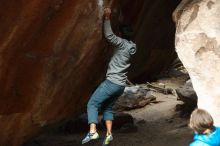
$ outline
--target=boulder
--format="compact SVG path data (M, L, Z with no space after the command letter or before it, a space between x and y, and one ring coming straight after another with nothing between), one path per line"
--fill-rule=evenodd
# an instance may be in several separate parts
M176 88L176 93L178 97L177 99L183 101L183 104L180 104L176 105L176 111L179 111L180 116L183 117L189 118L191 113L192 113L192 112L197 106L197 102L198 98L194 89L193 90L193 86L191 80L188 80L185 84L184 86L180 87L177 89Z
M174 16L176 23L177 28L176 33L176 50L180 59L184 65L188 72L192 81L193 86L197 94L198 98L198 107L206 110L211 113L214 119L216 125L220 126L220 74L219 76L220 70L220 18L219 20L220 12L220 0L183 0L179 7L175 10Z
M188 80L185 85L177 89L176 90L177 96L178 94L178 99L183 101L185 104L195 106L197 105L197 97L196 93L193 88L191 80Z
M138 86L134 86L130 87L126 87L124 92L122 96L121 95L115 104L113 108L114 110L118 111L129 110L143 107L152 102L156 100L156 98L152 93L152 91L147 91L149 90L142 89Z

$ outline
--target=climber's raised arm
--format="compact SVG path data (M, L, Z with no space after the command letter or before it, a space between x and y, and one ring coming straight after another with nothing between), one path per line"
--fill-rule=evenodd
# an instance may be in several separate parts
M113 46L122 47L123 43L123 40L119 37L114 34L111 27L110 17L111 15L111 9L109 8L105 8L104 11L104 33L105 37L109 43L111 43Z

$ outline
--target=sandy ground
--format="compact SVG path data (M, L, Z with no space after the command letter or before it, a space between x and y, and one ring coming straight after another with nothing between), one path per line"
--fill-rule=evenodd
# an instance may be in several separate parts
M158 103L153 103L141 109L132 110L127 112L133 116L135 120L135 124L137 128L136 130L132 130L125 132L120 131L122 130L114 130L114 140L110 146L187 146L192 140L192 131L187 127L188 119L180 118L179 115L175 110L176 105L181 103L181 101L177 101L177 97L170 95L166 95L159 93L155 93ZM65 135L55 134L51 134L43 135L37 138L36 141L40 146L81 146L81 141L85 134L80 134ZM168 80L167 79L158 81L165 83L169 87L175 88L179 86L185 79L172 78ZM97 141L91 144L87 144L84 146L101 146L104 136L104 131L99 131L101 138Z

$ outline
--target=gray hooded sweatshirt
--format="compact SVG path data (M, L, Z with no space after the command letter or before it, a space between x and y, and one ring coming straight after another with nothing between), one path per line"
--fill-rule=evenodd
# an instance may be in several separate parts
M136 44L135 44L131 41L126 40L119 37L114 34L111 27L110 20L105 20L104 25L104 33L105 37L110 44L114 47L114 52L112 57L109 63L108 68L106 75L106 79L107 79L114 83L119 85L126 86L126 84L128 69L130 65L130 59L132 55L136 53Z

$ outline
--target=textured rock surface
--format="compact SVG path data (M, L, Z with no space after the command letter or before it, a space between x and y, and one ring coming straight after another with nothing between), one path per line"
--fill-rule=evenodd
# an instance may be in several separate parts
M179 57L188 71L190 75L194 88L198 96L198 107L205 109L211 113L214 118L216 125L220 126L220 74L219 76L220 70L220 18L219 20L220 12L220 0L184 0L180 7L176 9L174 16L177 21L176 42L176 49Z
M0 73L0 145L5 146L15 146L20 144L34 134L38 133L44 126L73 116L80 112L86 103L89 96L96 86L104 76L106 64L111 54L109 46L104 40L102 36L102 7L109 1L97 0L73 0L69 1L59 0L33 0L29 1L21 0L12 0L8 1L2 0L0 4L0 64L1 68ZM166 1L156 0L152 1L140 0L122 0L114 2L113 19L115 26L121 21L131 24L135 30L135 39L139 48L131 74L136 80L146 79L151 77L169 65L175 55L172 37L173 38L175 29L171 20L170 15L175 8L179 0L174 1L172 0Z
M196 106L197 104L197 96L195 90L193 88L191 80L188 80L185 85L177 89L176 88L176 92L179 98L179 100L181 100L188 105L192 105Z
M172 51L174 47L175 30L175 26L172 22L172 14L174 10L177 6L181 0L169 0L165 1L157 0L152 1L150 0L142 0L142 8L139 14L133 14L134 18L129 20L124 20L134 23L135 33L135 41L140 49L144 49L137 52L136 57L134 61L135 65L132 66L131 75L137 81L143 82L144 80L153 78L159 73L173 62L173 58L176 58L176 53ZM132 5L128 5L127 8L128 14L124 13L127 15L133 12L128 8ZM130 0L130 3L134 2L137 3L141 3L138 0L134 1Z
M152 102L156 101L156 97L152 94L152 91L147 91L149 90L142 89L138 86L134 86L130 87L126 87L124 92L122 96L121 95L115 104L113 108L114 110L119 111L129 110L137 108L139 108L143 107Z

